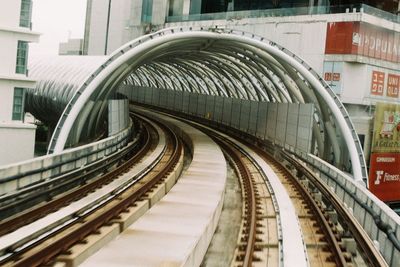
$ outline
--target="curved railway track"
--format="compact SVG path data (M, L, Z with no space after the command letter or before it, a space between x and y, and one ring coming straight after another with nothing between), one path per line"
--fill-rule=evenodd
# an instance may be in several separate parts
M306 165L283 150L268 151L266 144L257 143L257 139L243 140L240 135L235 138L211 129L205 126L182 119L212 137L217 144L221 147L240 180L243 202L242 221L231 266L280 266L288 262L284 252L291 249L286 247L290 241L282 242L288 224L293 223L293 227L299 227L302 235L302 244L305 266L387 266L382 256L348 209L343 206L332 190L317 177ZM63 220L48 232L38 233L18 242L13 243L8 247L4 247L0 238L0 250L3 254L0 258L0 264L7 266L37 266L50 263L61 253L65 253L71 246L84 241L85 237L97 231L101 227L108 224L157 186L174 167L180 157L183 150L182 143L172 130L160 122L156 125L147 118L142 117L146 122L148 131L144 131L143 147L136 155L125 162L117 169L85 184L81 187L36 208L22 213L17 217L0 222L0 234L6 236L7 230L20 228L32 215L37 219L71 204L78 199L87 197L93 192L108 186L130 171L133 165L142 165L143 169L139 174L132 177L131 181L98 202L80 210L73 217ZM295 210L296 222L282 222L282 207L277 196L276 186L271 183L269 175L259 160L267 164L288 194ZM344 238L354 240L357 247L356 251L347 252ZM163 150L153 163L142 159L157 150ZM165 133L165 148L161 149L153 140L162 140ZM292 264L297 259L291 259Z
M73 245L82 241L87 236L108 223L143 197L165 177L167 173L173 169L182 152L182 143L167 126L159 124L165 135L166 145L161 154L156 156L153 163L145 160L140 162L137 161L154 148L154 138L159 139L153 130L149 134L153 138L147 138L146 144L140 152L116 169L93 182L85 185L64 196L39 207L36 213L47 214L68 205L73 204L75 200L89 195L93 192L101 191L119 177L127 174L135 163L143 167L142 171L129 179L130 181L124 184L109 196L102 197L101 202L90 204L71 218L62 219L57 225L52 225L50 229L44 229L43 233L32 233L29 240L23 239L9 243L3 242L9 235L0 237L0 242L3 254L0 263L5 266L38 266L50 262L58 255L66 251ZM30 216L30 211L14 219L17 224ZM12 224L12 220L4 222L3 226ZM7 248L4 244L11 244Z
M265 144L260 144L255 140L241 140L245 144L259 155L271 166L288 192L296 209L306 247L307 257L310 266L369 266L387 266L387 264L368 236L351 214L329 187L316 177L314 173L299 161L283 151L278 151L275 156L267 153ZM234 164L241 181L243 191L242 195L244 199L244 219L242 225L241 235L238 239L238 252L232 266L256 266L257 262L264 261L257 251L262 251L263 225L260 221L261 210L267 207L261 204L259 185L254 178L255 170L260 171L255 161L236 144L218 135L216 131L192 122L184 120L214 137ZM357 255L348 252L342 238L354 239L357 245ZM264 173L265 187L272 196L271 188L268 184L268 178ZM339 220L334 220L328 215L333 212L337 213ZM353 257L358 257L356 261ZM240 137L236 136L240 141Z

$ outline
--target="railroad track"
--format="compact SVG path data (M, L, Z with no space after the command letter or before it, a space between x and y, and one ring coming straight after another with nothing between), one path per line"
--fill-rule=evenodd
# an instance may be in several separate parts
M60 200L56 207L51 206L56 203L49 204L47 212L58 210L41 219L53 216L58 212L62 212L65 205L70 209L87 199L96 199L96 202L86 203L84 207L80 206L70 215L58 218L57 222L43 228L38 232L34 230L27 234L23 232L32 229L32 224L37 223L40 219L0 238L0 247L2 255L0 259L0 263L5 266L39 266L53 261L58 254L64 253L73 245L84 241L85 237L97 231L101 227L108 224L120 214L128 209L152 190L156 185L162 181L168 172L172 170L179 159L183 149L181 142L168 127L148 122L158 131L158 138L153 131L150 135L164 141L164 145L150 145L150 151L144 152L130 162L122 165L122 170L118 169L106 175L105 181L92 187L87 187L64 202ZM138 163L139 156L148 155ZM136 163L132 169L132 162ZM93 198L95 194L99 195ZM71 202L72 198L76 200Z
M144 127L135 119L135 129L139 129L136 135L131 142L120 151L114 153L92 163L87 164L77 170L67 171L56 177L50 178L44 181L33 183L16 191L0 196L0 235L4 235L7 231L11 231L21 226L20 224L16 224L14 218L18 213L18 218L23 212L30 213L30 216L26 216L25 221L27 223L38 218L41 213L33 212L35 206L40 206L41 203L48 202L54 199L70 190L73 190L81 185L88 184L95 180L109 169L117 165L122 165L126 158L130 158L132 163L138 158L135 154L139 155L143 152L149 137L146 127ZM13 222L6 225L1 225L8 221ZM123 172L123 167L119 169Z
M282 157L278 151L275 157L265 151L265 145L256 145L247 141L242 141L265 161L272 169L289 194L290 198L296 209L296 214L300 223L309 266L387 266L385 261L368 236L354 218L349 210L343 206L338 198L326 184L316 177L314 173L303 164L284 152ZM242 195L244 200L243 220L234 260L231 266L265 266L266 261L275 259L271 266L279 265L279 259L283 256L277 250L278 245L277 241L282 231L279 219L275 216L279 212L273 190L266 175L261 173L261 168L253 158L231 138L219 135L215 131L195 123L190 124L201 129L217 141L234 164L242 185ZM277 233L271 233L267 226L268 222L262 219L276 218ZM270 203L266 204L265 197L270 197ZM351 250L347 251L347 243L350 243ZM263 186L259 183L262 176ZM353 249L355 243L357 248Z

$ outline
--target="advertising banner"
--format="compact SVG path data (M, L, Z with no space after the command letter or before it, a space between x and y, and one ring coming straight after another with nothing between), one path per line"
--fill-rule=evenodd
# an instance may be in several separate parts
M400 33L363 22L355 21L357 22L332 22L328 23L327 30L326 46L325 53L328 54L346 54L361 55L366 57L379 59L394 62L400 62Z
M375 113L373 140L371 150L369 189L373 193L383 201L389 202L396 201L400 201L400 105L385 103L377 103Z

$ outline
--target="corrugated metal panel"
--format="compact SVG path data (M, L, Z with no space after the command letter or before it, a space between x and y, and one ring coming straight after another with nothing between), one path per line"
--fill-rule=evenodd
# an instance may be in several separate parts
M152 105L157 106L161 105L160 104L159 102L160 96L160 89L156 88L152 88Z
M275 142L276 125L277 115L278 108L277 103L271 103L268 105L267 122L267 126L266 124L267 129L266 134L266 139L270 140L271 142Z
M241 99L232 98L232 105L231 120L231 124L230 122L231 127L238 129L239 129L240 125L240 121L241 103Z
M196 113L200 118L204 118L205 111L206 107L206 104L207 96L203 94L199 94L197 100L197 109Z
M231 121L232 105L232 98L224 98L223 101L223 111L222 120L223 124L230 126L231 125Z
M247 132L249 127L249 121L251 108L250 107L251 104L249 100L241 100L241 106L239 115L240 117L239 125L239 129L242 131Z
M250 101L250 113L249 120L248 133L253 134L251 135L256 135L257 128L258 114L259 106L259 102L255 101Z
M172 110L175 110L174 99L175 101L175 91L173 90L168 90L167 99L167 107Z
M220 123L221 121L222 123L223 107L223 101L224 101L223 97L217 96L215 96L215 97L214 113L213 120Z
M267 122L268 102L259 102L258 109L257 124L257 128L256 135L258 138L265 139L266 130Z
M309 152L311 148L312 129L314 104L302 104L304 105L300 105L299 110L298 128L297 135L297 141L296 145L297 149L298 149L305 152Z
M153 91L152 88L146 88L145 93L145 103L147 104L151 104L152 102L152 95Z
M167 102L168 90L165 89L161 89L160 91L159 106L165 108L167 107Z
M190 93L188 92L183 92L182 99L182 112L186 114L189 114L189 97Z
M206 98L206 102L205 115L204 113L205 118L212 120L214 120L215 113L214 109L215 103L215 96L211 95L207 95Z
M181 91L173 91L175 92L174 96L175 110L181 112L182 112L183 102L182 104L183 96L183 92Z
M286 130L286 144L291 148L289 149L293 151L296 146L297 135L298 125L299 108L299 104L289 104L288 109L287 123Z
M194 115L198 114L197 113L197 106L198 94L194 93L191 93L189 96L189 114Z
M276 130L275 139L277 144L279 144L282 146L284 146L285 142L286 130L287 119L288 109L288 104L284 103L279 103L277 104L278 108L277 119Z

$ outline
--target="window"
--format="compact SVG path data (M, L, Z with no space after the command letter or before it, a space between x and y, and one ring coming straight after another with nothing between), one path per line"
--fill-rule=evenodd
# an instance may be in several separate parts
M22 74L26 74L27 66L28 47L28 43L24 41L18 41L17 55L16 68L16 73Z
M12 120L18 120L22 121L23 119L23 114L24 108L23 110L24 104L24 89L22 88L14 88L13 111L12 109Z
M144 0L142 3L142 14L141 21L147 23L151 23L152 17L153 0Z
M21 0L21 4L20 19L20 26L23 27L31 28L31 18L32 8L32 4L31 0Z

